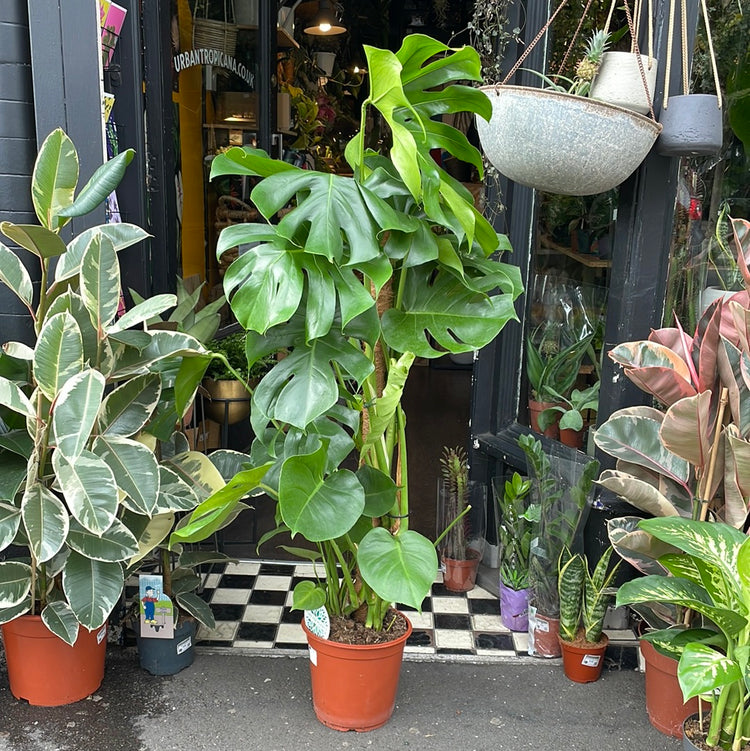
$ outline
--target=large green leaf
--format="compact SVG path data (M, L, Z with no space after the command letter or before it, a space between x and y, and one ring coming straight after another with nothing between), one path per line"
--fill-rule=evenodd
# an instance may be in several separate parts
M49 400L53 400L66 382L83 370L83 345L81 332L73 316L66 312L54 315L46 320L40 332L34 355L34 376L41 391Z
M4 283L10 290L14 292L29 310L32 310L33 300L33 286L28 272L21 262L17 255L7 248L4 244L0 243L0 281ZM0 227L4 228L5 222Z
M623 471L615 470L603 470L599 478L598 483L612 492L620 496L633 506L646 513L661 517L683 515L678 508L655 487L647 481Z
M137 545L138 549L135 555L128 561L127 568L131 569L161 543L169 534L172 530L175 520L174 511L155 515L152 519L127 512L123 517L123 521L137 539Z
M66 252L66 246L59 234L39 225L16 225L9 222L3 222L0 227L3 233L16 244L33 253L41 259L47 259L57 257Z
M76 150L71 139L58 127L46 137L39 150L32 175L31 195L35 211L40 223L49 230L56 231L68 221L60 216L60 212L72 204L75 190L78 180L79 165Z
M503 294L489 297L469 289L459 279L445 270L435 274L428 266L406 270L407 277L404 285L403 304L401 309L391 308L382 315L383 333L387 343L398 352L412 352L418 357L436 358L445 354L445 350L455 353L466 352L481 348L493 340L508 321L517 319L511 295ZM439 350L432 346L432 338L444 349Z
M6 378L0 376L0 405L4 406L27 417L34 419L36 415L35 409L29 399L16 383Z
M90 630L97 629L103 625L119 601L124 582L123 569L120 563L105 562L90 559L72 550L65 564L62 574L63 589L71 608L79 622Z
M25 600L31 589L31 568L28 564L12 561L7 562L0 562L0 611L17 606Z
M97 169L76 198L72 205L60 210L60 216L71 217L82 216L92 211L104 201L115 189L121 181L127 167L133 159L135 153L133 149L126 149L101 165Z
M5 503L0 503L0 552L9 546L14 540L21 521L21 513L20 509L13 505Z
M22 500L21 509L22 516L30 547L36 559L41 562L47 561L59 552L65 541L69 526L69 516L67 510L58 497L40 483L36 482L27 488Z
M104 461L112 472L116 485L125 495L121 503L134 512L149 515L153 514L159 500L160 484L159 465L151 449L139 442L112 435L97 436L91 450Z
M130 530L119 520L115 519L110 527L100 535L95 535L73 519L70 524L67 543L73 550L88 558L101 561L117 562L126 561L138 553L138 542Z
M80 282L81 296L100 337L103 338L106 327L113 321L117 313L120 300L120 271L118 259L113 242L103 234L98 234L85 249L81 263Z
M716 689L741 680L743 676L743 672L737 662L718 651L702 644L690 643L685 646L678 667L678 679L685 701L695 696L712 693Z
M161 393L161 378L155 374L145 374L127 380L120 386L109 393L103 402L99 417L99 431L103 435L130 437L139 432L147 423L158 403Z
M210 606L194 592L185 592L176 595L177 605L183 610L196 619L207 628L211 629L215 628L215 619Z
M49 603L43 610L41 614L42 620L47 628L54 634L71 646L75 643L79 632L79 623L74 613L68 604L63 601L55 601Z
M112 471L104 461L86 449L72 463L59 452L55 451L52 458L53 467L71 513L83 526L96 534L101 534L112 525L118 506L117 486Z
M365 501L365 493L355 474L348 470L338 470L324 477L326 462L325 448L321 448L312 454L293 456L287 459L282 466L279 483L279 510L282 518L293 534L301 533L305 539L313 542L334 539L346 534L363 513Z
M265 151L247 146L243 147L234 147L215 156L211 165L210 179L223 175L242 175L266 177L281 172L300 171L297 167L279 160L271 160Z
M383 600L407 605L421 611L422 602L429 592L436 575L438 566L437 554L433 545L429 540L413 530L404 531L394 536L381 526L370 530L362 540L359 546L357 559L361 574L368 584Z
M52 420L52 426L54 445L69 461L74 461L86 447L95 424L105 387L105 378L98 371L87 368L69 379L62 387L55 402Z
M382 516L392 509L396 501L397 491L397 486L389 475L366 464L359 467L357 471L357 477L365 492L365 502L363 514L369 517L378 517Z

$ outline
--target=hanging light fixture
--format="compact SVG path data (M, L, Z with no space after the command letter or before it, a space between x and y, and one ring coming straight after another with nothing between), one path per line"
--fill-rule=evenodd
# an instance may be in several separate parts
M346 27L342 25L336 16L330 0L319 0L319 8L317 13L309 24L303 31L307 34L321 36L331 36L345 33L347 31Z

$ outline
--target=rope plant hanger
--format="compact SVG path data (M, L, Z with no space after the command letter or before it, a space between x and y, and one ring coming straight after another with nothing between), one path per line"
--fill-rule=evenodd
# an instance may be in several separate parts
M661 128L655 118L642 57L638 50L637 33L628 1L624 5L642 86L649 104L650 118L636 112L582 95L591 91L588 84L594 76L604 47L602 32L597 32L589 43L586 58L576 66L577 75L568 90L542 75L551 88L516 86L507 83L550 27L567 0L563 0L511 69L502 84L482 87L493 103L493 114L490 122L477 117L477 128L486 157L502 174L518 183L547 192L568 195L589 195L607 191L617 186L635 171L654 144ZM560 68L564 67L592 0L588 1ZM551 78L559 81L562 77L560 71ZM587 60L593 63L587 70L583 63Z
M701 0L701 7L716 94L689 94L689 81L687 17L686 0L680 0L681 84L683 93L670 97L671 67L676 10L676 0L670 0L669 26L667 40L667 58L665 70L665 89L660 120L663 130L656 147L659 153L666 156L688 156L711 155L718 153L721 149L723 137L723 103L716 59L712 39L706 0Z

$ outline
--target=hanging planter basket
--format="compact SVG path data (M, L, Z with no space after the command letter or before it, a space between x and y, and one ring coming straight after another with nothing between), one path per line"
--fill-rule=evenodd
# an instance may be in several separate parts
M224 0L223 13L223 20L215 20L208 17L210 1L206 0L205 4L196 3L193 16L193 49L213 49L221 51L230 56L234 56L236 50L237 30L235 23L234 5L233 0Z
M550 90L518 86L497 85L481 87L493 103L493 113L490 122L477 117L477 130L486 156L499 172L517 183L547 192L568 195L590 195L605 192L619 185L637 169L657 139L661 126L653 120L636 112L595 100Z

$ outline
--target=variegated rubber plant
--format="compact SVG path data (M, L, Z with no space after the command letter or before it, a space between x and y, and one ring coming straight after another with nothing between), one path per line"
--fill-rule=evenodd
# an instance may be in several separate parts
M434 544L410 528L405 417L400 400L414 359L469 352L488 344L515 314L513 303L522 290L519 269L494 259L510 246L475 208L471 192L441 169L430 153L440 149L482 170L481 156L462 133L440 120L443 114L464 111L490 116L490 102L480 90L459 82L480 80L479 58L472 48L453 49L424 35L407 36L398 52L366 47L370 91L361 108L361 129L345 149L352 176L303 170L248 147L230 149L213 160L211 176L234 174L262 177L250 196L265 221L228 227L220 234L218 253L245 242L253 246L229 267L223 283L235 315L247 332L250 363L285 347L290 352L262 379L253 396L251 419L256 438L251 451L257 467L271 462L263 487L278 503L278 529L301 535L319 549L311 555L323 561L321 582L301 584L295 591L295 608L325 607L334 615L367 609L366 624L381 629L387 608L396 601L419 609L438 571ZM373 114L391 130L389 155L366 150L364 125ZM356 471L339 466L353 451L357 460ZM293 205L277 222L278 212Z
M175 295L159 295L143 301L118 318L121 295L118 252L148 237L142 229L128 223L94 226L65 243L60 232L73 217L89 213L116 187L133 155L128 150L101 166L76 196L80 167L75 146L59 128L49 135L40 148L32 177L32 198L39 225L0 224L0 231L21 249L16 254L0 242L0 280L17 294L34 324L34 345L6 341L0 355L0 551L12 545L25 548L26 554L0 563L0 624L26 614L40 614L47 627L67 643L75 643L80 626L90 630L101 627L120 598L127 569L170 535L178 512L189 511L216 491L229 492L217 463L225 462L224 473L233 476L240 465L233 455L217 456L216 464L200 453L190 451L185 437L173 431L193 397L211 354L192 336L175 331L151 331L143 324L176 305ZM206 617L207 606L186 590L176 602L188 611ZM25 264L38 264L40 284L35 286ZM208 535L223 520L209 519L201 528Z

